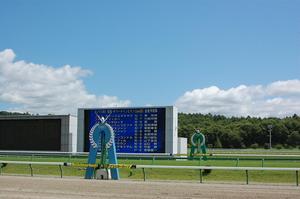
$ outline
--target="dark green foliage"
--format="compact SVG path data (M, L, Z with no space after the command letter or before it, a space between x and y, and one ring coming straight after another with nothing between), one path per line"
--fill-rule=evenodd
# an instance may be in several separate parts
M209 175L212 171L211 169L205 169L202 171L202 175L205 176Z
M213 144L214 148L222 148L222 145L220 140L218 136L217 135L215 143Z
M269 143L265 143L264 145L264 149L269 149L270 148Z
M0 168L3 168L7 166L7 163L1 163L0 166Z
M25 113L15 112L10 112L4 111L0 111L0 115L31 115L27 112Z
M287 142L289 145L294 146L300 145L300 133L297 131L293 131L288 137Z
M260 146L256 143L255 143L250 146L250 147L254 149L256 149Z
M253 146L254 143L256 147L267 148L269 144L269 136L268 125L272 125L272 146L280 145L285 148L296 147L300 145L300 117L296 114L290 117L282 118L265 118L243 117L227 117L219 115L205 114L191 114L179 113L178 117L179 119L179 136L190 138L195 131L195 129L199 129L205 134L207 145L216 148L247 148Z

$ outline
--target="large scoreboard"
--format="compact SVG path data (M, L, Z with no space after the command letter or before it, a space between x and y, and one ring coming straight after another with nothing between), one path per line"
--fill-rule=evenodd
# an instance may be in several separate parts
M98 121L98 117L102 117L107 118L107 123L111 125L115 133L115 141L117 153L146 154L152 153L171 154L177 153L177 111L175 107L171 106L165 107L143 107L121 108L105 108L83 109L78 109L78 140L77 147L79 152L83 151L87 152L89 149L89 132L94 124Z

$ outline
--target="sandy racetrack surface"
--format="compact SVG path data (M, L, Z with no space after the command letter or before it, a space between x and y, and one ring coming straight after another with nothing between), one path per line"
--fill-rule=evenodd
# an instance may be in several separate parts
M126 181L122 180L118 181L107 181L91 180L64 178L64 179L55 178L36 177L0 176L0 198L18 198L22 199L27 198L70 198L74 199L105 198L116 198L120 199L139 198L209 198L241 198L245 199L250 198L265 198L272 199L276 198L280 199L287 198L300 198L300 188L295 186L280 186L274 185L270 186L262 185L243 185L221 184L203 184L191 183L169 182L153 182L131 181Z

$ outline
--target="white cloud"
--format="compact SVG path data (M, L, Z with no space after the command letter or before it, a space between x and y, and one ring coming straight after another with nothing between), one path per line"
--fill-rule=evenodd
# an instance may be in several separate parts
M24 62L26 61L14 61L16 55L10 48L0 52L0 102L5 103L11 103L16 105L13 110L18 111L45 114L51 113L56 114L76 114L77 108L80 107L104 107L127 106L130 104L130 100L120 100L114 96L98 96L88 93L81 78L91 74L91 72L80 67L74 67L67 65L56 68L49 66Z
M280 81L274 82L269 85L268 85L266 89L269 95L280 96L290 95L295 96L300 96L300 80L289 80L285 81Z
M250 86L241 85L227 90L223 90L215 86L207 87L209 88L196 89L191 91L187 91L184 95L178 98L175 104L181 112L194 113L201 113L205 114L209 113L216 114L220 114L230 116L245 116L270 117L268 116L282 117L300 113L300 80L288 80L286 81L277 81L265 86L262 85Z

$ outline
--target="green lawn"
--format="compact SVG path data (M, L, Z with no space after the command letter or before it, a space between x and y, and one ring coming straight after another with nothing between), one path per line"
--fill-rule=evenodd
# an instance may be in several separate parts
M227 159L217 159L205 161L193 160L158 160L126 159L119 159L119 164L126 164L149 165L153 164L158 165L195 165L224 166L239 166L262 167L260 166L269 167L300 167L300 160L288 160L284 159L274 160L269 160L266 158L263 160L255 158L258 160L248 159L240 159L238 162L236 158L225 160ZM174 180L195 181L199 181L199 170L169 169L146 169L146 178L153 180ZM249 171L249 181L252 182L277 183L286 183L295 184L296 177L295 176L295 172L279 171ZM0 160L32 161L53 162L67 162L86 163L87 159L86 157L56 157L34 156L0 156ZM245 183L246 178L245 171L232 171L214 170L208 175L203 175L203 181L225 181ZM3 175L17 174L26 175L30 175L30 167L27 165L16 165L10 164L1 170ZM60 171L58 166L46 166L32 165L34 175L49 175L60 176ZM122 179L143 179L143 174L141 169L132 170L128 169L120 169L120 174ZM63 167L63 176L72 176L83 177L85 172L82 168L68 167Z

